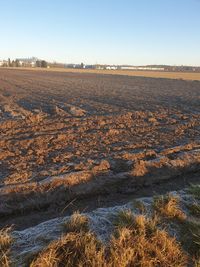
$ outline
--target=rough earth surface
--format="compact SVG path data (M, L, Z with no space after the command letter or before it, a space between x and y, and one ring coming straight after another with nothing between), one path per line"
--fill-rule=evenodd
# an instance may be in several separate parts
M90 211L96 208L112 206L125 203L134 197L151 196L157 191L164 192L175 189L180 189L191 183L199 183L200 155L200 81L190 81L107 75L97 74L50 72L0 69L0 227L13 224L15 229L23 229L62 215L70 215L74 210Z
M11 254L16 266L23 266L29 257L33 257L53 240L58 239L62 234L62 224L69 219L73 212L78 210L89 217L90 227L103 242L107 241L113 229L112 218L121 210L130 210L137 215L137 210L133 204L138 197L150 213L154 195L166 193L170 191L179 196L182 208L187 215L187 206L192 197L182 190L191 184L200 184L200 81L190 81L107 75L97 74L50 72L0 69L0 228L12 226L12 236L14 240L12 245ZM176 236L176 231L172 229L171 234Z
M169 180L180 189L180 183L190 183L190 178L198 182L200 155L200 82L189 81L106 75L16 70L6 70L0 69L0 162L1 166L0 179L0 226L14 224L16 229L22 229L55 217L61 214L67 215L77 209L90 210L99 207L118 204L122 201L127 202L130 196L133 197L146 188L146 192L160 183L162 189Z

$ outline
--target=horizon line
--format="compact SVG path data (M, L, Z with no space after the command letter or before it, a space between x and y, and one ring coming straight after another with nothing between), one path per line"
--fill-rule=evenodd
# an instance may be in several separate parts
M6 58L0 58L0 61L8 61L10 58L11 62L12 60L21 59L33 59L44 60L49 63L54 64L65 64L63 65L71 64L78 65L82 63L85 65L102 65L107 66L105 65L116 66L126 66L135 67L152 66L162 66L179 67L200 67L200 65L181 64L151 64L136 64L138 65L130 64L122 63L122 64L104 63L84 63L84 61L76 62L66 62L55 60L48 60L44 58L39 58L35 56L30 56L32 57L17 57L13 58L9 57L5 59Z

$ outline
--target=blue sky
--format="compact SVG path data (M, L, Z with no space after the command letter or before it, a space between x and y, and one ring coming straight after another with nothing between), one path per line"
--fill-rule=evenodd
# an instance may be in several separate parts
M142 65L147 64L200 65L200 0L0 0L0 59L11 57L11 58L36 56L51 61L55 60L62 62L74 62L118 64L125 64Z

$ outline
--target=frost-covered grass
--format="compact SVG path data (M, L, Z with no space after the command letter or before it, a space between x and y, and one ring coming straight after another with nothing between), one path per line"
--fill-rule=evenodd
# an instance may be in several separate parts
M9 267L10 265L10 261L9 256L10 252L10 248L12 241L12 239L10 235L11 228L4 228L0 230L0 266L3 267Z
M64 266L69 267L73 266L90 267L144 266L151 267L158 266L187 267L185 266L199 267L200 255L200 233L198 187L196 189L193 185L188 191L168 194L151 198L144 198L129 203L123 206L102 209L86 214L74 213L70 218L61 220L58 225L62 232L43 245L43 249L38 252L31 259L27 266L36 267L57 267ZM39 231L43 228L40 226Z
M64 235L60 240L52 242L49 246L40 253L36 259L32 262L31 267L43 267L64 266L68 267L75 266L96 267L105 266L110 267L119 266L123 267L130 266L146 266L152 267L157 265L162 266L182 267L186 265L187 259L186 253L182 250L180 245L174 238L170 237L166 231L157 228L157 221L155 218L151 219L147 219L144 215L133 216L130 211L126 211L118 213L115 223L115 230L108 244L104 244L98 240L94 233L90 231L78 231L74 228L75 231ZM79 225L78 228L80 230Z

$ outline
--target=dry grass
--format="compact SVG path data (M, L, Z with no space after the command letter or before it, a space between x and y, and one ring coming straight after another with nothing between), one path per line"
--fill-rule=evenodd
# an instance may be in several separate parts
M78 212L75 212L70 218L68 221L64 222L64 231L67 232L85 232L89 231L89 227L88 223L89 221L87 217L88 216L82 215Z
M140 161L135 163L134 166L134 167L131 173L132 173L133 176L144 176L147 172L148 174L148 169L147 169L145 161L141 160Z
M177 225L180 235L180 240L185 250L190 256L190 261L196 261L193 266L198 266L199 262L200 252L200 224L199 220L200 212L200 207L196 200L200 199L200 189L199 185L195 185L190 188L189 192L194 196L195 200L193 203L187 205L191 215L195 217L187 217L184 213L180 208L179 198L171 195L167 195L155 198L154 201L153 206L157 214L162 216L162 218L167 219L177 219Z
M196 267L200 267L200 224L199 220L200 216L200 206L198 201L200 200L200 185L192 185L189 189L190 194L192 194L194 198L194 202L188 205L187 206L189 210L190 214L194 216L194 219L190 219L186 221L185 222L181 229L182 235L183 243L186 248L193 256L193 257L197 258L194 265Z
M139 266L144 267L163 266L172 266L176 267L181 266L181 267L186 266L187 257L182 251L179 244L174 239L169 237L165 231L157 230L151 234L146 233L148 232L145 226L145 223L142 218L142 223L137 230L133 229L123 228L119 230L118 235L111 240L111 259L112 264L109 266L120 266L124 267L129 266Z
M138 210L141 214L145 214L147 211L147 209L142 201L138 200L134 200L133 203L133 207Z
M62 237L60 240L52 242L45 250L41 252L37 258L32 262L31 267L59 267L63 266L68 267L73 267L77 266L82 267L119 267L135 266L148 267L159 266L164 267L168 266L181 267L186 266L187 258L186 254L181 249L179 244L164 231L160 230L156 227L157 223L157 219L147 219L142 215L134 217L130 211L119 212L118 220L115 221L116 230L109 244L105 245L99 241L93 233L83 231L77 232L77 231L69 233Z
M199 218L200 216L200 206L199 202L200 198L200 185L193 185L189 188L188 192L194 197L194 199L193 203L192 203L187 206L190 212L190 214L194 216Z
M133 213L129 210L121 210L114 219L113 224L114 226L119 228L128 227L132 227L132 226L134 222L134 217Z
M11 228L10 227L8 228L4 228L0 230L0 267L9 267L10 265L10 261L9 256L10 252L10 248L12 241L12 239L10 235Z
M194 267L200 267L200 258L196 260L194 264Z
M32 262L31 267L59 267L63 266L67 267L71 267L80 266L78 267L102 266L103 259L104 255L104 251L101 244L97 240L94 234L89 232L85 233L86 232L74 233L72 232L62 237L60 240L52 242L37 258L36 260Z
M179 202L180 201L178 197L168 194L168 195L156 197L154 199L153 207L157 214L158 214L165 218L172 219L176 219L183 220L187 217L186 216L182 210L180 209Z
M200 221L195 219L189 219L185 221L184 222L181 226L180 224L181 232L181 240L185 248L190 254L192 256L196 258L199 258L200 256Z

